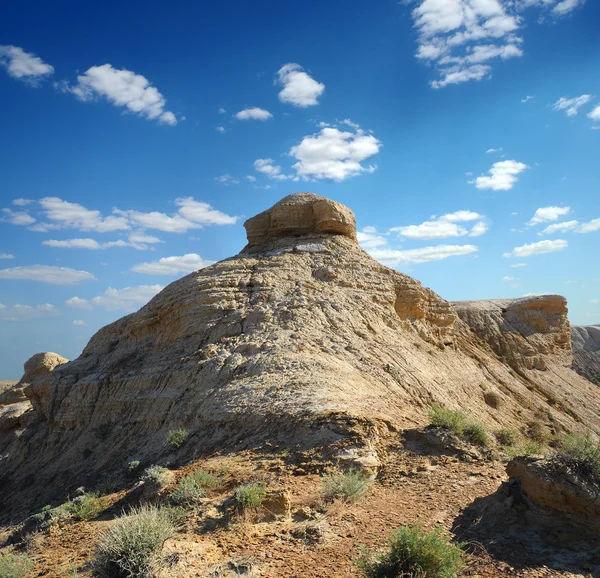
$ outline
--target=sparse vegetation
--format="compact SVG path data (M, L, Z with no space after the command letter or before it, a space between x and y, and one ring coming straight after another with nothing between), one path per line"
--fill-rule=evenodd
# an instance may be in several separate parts
M198 502L207 495L205 491L192 476L185 476L180 480L176 489L171 493L170 498L175 505L186 506L190 506Z
M215 489L221 485L221 480L217 477L203 470L199 469L189 474L189 477L193 478L199 486L205 490L210 490Z
M599 443L594 441L590 435L573 434L565 437L561 444L557 457L561 461L566 462L581 475L594 484L600 485L600 448Z
M350 470L349 472L334 474L323 478L322 486L323 494L327 499L340 498L350 502L354 502L360 499L368 491L370 482L369 478L357 470Z
M448 430L454 434L475 444L484 446L488 444L488 435L484 425L471 419L463 412L447 409L437 404L430 408L429 412L430 422L432 426L443 428Z
M167 435L167 442L172 446L176 448L180 447L185 443L189 436L188 430L184 428L179 428L181 429L170 430Z
M530 439L540 444L545 445L548 441L548 435L546 431L542 422L538 421L533 421L529 423L527 434Z
M97 517L105 508L105 504L103 499L99 497L97 493L87 493L67 503L66 506L67 511L77 520L88 520Z
M365 549L357 563L362 575L368 578L453 578L464 565L463 554L459 544L452 544L446 532L440 527L430 531L424 531L419 525L401 527L392 533L389 543L389 551L376 555Z
M94 568L99 575L106 578L150 578L156 576L161 566L161 553L165 541L172 536L175 530L173 523L168 515L159 509L152 506L143 506L139 509L134 508L128 513L119 518L112 527L102 533L96 549L94 560Z
M34 565L34 563L27 554L21 553L9 553L0 555L0 578L25 578L32 569Z
M139 470L141 466L141 462L138 460L133 460L129 462L128 461L127 470L129 474L133 474Z
M236 504L239 510L243 511L260 508L266 496L266 491L263 485L259 483L251 483L238 487L235 493L235 498Z
M169 470L161 466L156 465L152 465L145 470L141 478L146 484L150 484L154 485L159 488L161 488L167 485L169 481Z
M518 445L521 439L521 437L517 429L510 428L503 428L496 432L495 435L497 440L500 445L508 447L514 447Z

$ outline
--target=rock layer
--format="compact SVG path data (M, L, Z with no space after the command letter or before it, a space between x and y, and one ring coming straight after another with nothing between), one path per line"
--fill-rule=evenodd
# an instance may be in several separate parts
M573 369L578 373L594 383L600 386L600 326L597 325L593 326L573 326L571 330L571 336L573 347Z

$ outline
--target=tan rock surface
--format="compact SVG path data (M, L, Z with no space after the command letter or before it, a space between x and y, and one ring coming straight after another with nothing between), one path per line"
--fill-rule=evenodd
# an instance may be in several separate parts
M572 326L571 331L573 350L573 369L578 373L594 383L600 386L600 326L595 325L593 326Z
M238 255L191 274L169 285L143 308L97 331L79 358L31 381L25 391L33 406L31 421L0 455L2 501L35 471L36 487L75 488L100 471L121 470L132 456L151 463L171 452L165 441L168 429L184 427L192 434L178 455L182 459L217 451L261 446L267 441L300 453L311 449L328 458L347 446L377 451L378 437L426 422L426 409L435 402L467 411L492 427L523 427L541 407L553 417L553 427L572 428L574 416L598 430L600 410L597 387L571 371L564 299L549 297L545 311L527 302L509 306L518 328L504 333L502 307L494 306L492 318L500 324L490 340L485 332L473 332L446 301L411 278L376 262L356 244L353 214L349 209L314 194L291 196L246 223L249 245ZM495 409L485 402L483 385L499 394ZM495 344L506 352L506 364L496 356ZM513 370L513 357L524 368L519 376ZM535 369L537 356L545 363L546 372ZM549 403L550 396L561 401L560 409Z

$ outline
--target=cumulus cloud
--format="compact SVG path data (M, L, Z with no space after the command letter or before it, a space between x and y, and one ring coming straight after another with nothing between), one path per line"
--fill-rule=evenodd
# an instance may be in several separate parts
M595 232L600 230L600 218L596 218L586 223L581 224L575 231L577 233L582 233L580 234Z
M519 280L520 279L515 277L509 276L505 276L501 279L506 282L511 282Z
M157 261L142 263L134 266L131 270L138 273L157 275L162 275L177 276L183 273L191 273L208 266L215 262L203 259L199 254L192 253L181 256L173 256L161 258Z
M572 98L562 97L557 101L553 105L553 110L560 111L564 110L569 117L577 115L579 109L586 104L592 99L592 95L585 94L578 97Z
M526 263L516 263L509 266L512 268L521 268L526 266Z
M78 327L82 327L87 326L87 323L83 320L73 320L72 323L72 325Z
M492 61L508 59L523 56L522 46L523 40L519 33L525 26L525 19L522 10L527 7L537 5L546 11L551 9L554 16L561 16L573 10L583 0L520 0L415 0L416 5L412 12L414 26L418 32L418 48L415 57L424 62L435 65L439 78L431 82L431 87L438 88L485 78L491 75Z
M566 232L574 230L579 226L579 222L577 220L565 221L567 222L556 223L548 226L542 231L537 235L544 235L553 234L559 232Z
M441 260L451 257L468 255L478 251L478 247L473 245L438 245L414 249L404 250L385 248L368 250L369 254L377 260L389 266L394 266L416 264Z
M10 45L0 45L0 66L4 67L9 75L14 78L26 81L34 85L38 84L40 80L54 74L54 68L32 53L25 52L22 48Z
M116 106L125 108L130 112L151 120L157 120L160 124L176 125L178 121L176 117L172 112L165 110L166 99L144 76L125 69L120 70L113 68L111 64L90 67L84 74L78 76L77 83L72 86L67 83L57 83L57 88L63 92L69 92L75 95L80 101L89 101L103 97Z
M480 220L484 218L476 212L461 210L424 222L419 225L411 225L391 228L390 232L397 233L403 237L410 239L440 239L452 237L458 237L467 235L474 236L479 236L485 233L487 229L486 223ZM479 220L471 230L457 223L473 221Z
M573 210L568 206L564 207L552 206L538 208L531 219L526 224L529 226L534 226L542 223L556 221L561 217L570 213Z
M122 310L128 312L137 310L163 289L162 285L144 285L133 287L126 287L122 289L116 289L109 287L104 293L89 300L76 297L67 300L65 304L73 308L90 310L96 307L101 307L108 311Z
M0 279L22 280L37 281L57 285L74 285L84 281L97 279L91 273L81 270L75 270L70 268L44 265L34 265L32 266L16 267L0 270Z
M0 253L0 260L5 260L14 259L14 255L7 253Z
M88 209L77 203L72 203L61 199L57 197L48 197L40 199L39 203L45 212L47 219L65 228L73 228L83 231L110 232L129 229L130 227L126 219L122 216L111 216L103 217L100 211Z
M277 75L276 83L284 88L279 92L278 97L281 102L288 103L298 107L306 107L318 104L318 99L323 93L325 89L325 85L316 81L304 71L300 65L295 63L287 63L278 70Z
M2 210L2 216L0 219L2 221L8 222L15 225L29 225L35 223L36 219L30 215L26 212L22 211L13 211L7 207Z
M215 179L218 183L226 185L235 184L239 184L240 181L235 179L232 175L228 174L225 174L220 176L215 178Z
M357 231L357 239L362 248L367 251L386 246L388 243L388 239L378 233L376 227L368 226L362 229L362 231Z
M18 304L10 306L6 306L0 303L0 321L21 322L42 317L55 316L60 314L60 310L53 305L47 303L35 306L24 305Z
M473 180L469 181L470 184L474 184L479 189L506 190L511 190L518 180L518 175L522 172L529 168L527 164L513 160L507 160L494 163L489 171L489 175L482 175Z
M255 170L265 175L270 179L277 180L285 180L291 177L282 174L280 165L275 165L273 159L269 158L264 159L258 159L254 161L254 166Z
M307 180L314 179L330 179L339 182L365 172L372 172L376 170L376 165L362 166L362 162L378 153L382 143L371 134L367 134L362 129L358 129L354 132L344 131L331 127L325 127L318 133L304 137L298 145L292 147L289 154L298 161L293 166L299 177Z
M99 243L96 240L88 238L74 238L76 239L56 240L51 239L43 241L41 244L47 246L55 248L73 248L80 249L97 250L115 247L125 247L131 245L125 241L119 240L111 242Z
M508 258L513 257L523 258L535 255L559 251L568 247L568 243L566 240L558 239L553 241L545 240L534 243L527 244L514 248L512 252L504 253L503 256Z
M256 107L247 108L240 111L234 115L236 119L243 120L259 120L264 121L270 119L273 115L267 110Z
M596 121L600 122L600 105L597 105L587 116L594 121Z
M529 95L520 101L523 103L525 103L535 98L535 96Z

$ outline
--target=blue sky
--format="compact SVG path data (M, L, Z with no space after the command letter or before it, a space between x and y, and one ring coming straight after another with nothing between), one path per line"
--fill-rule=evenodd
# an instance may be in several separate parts
M73 359L101 326L139 308L158 290L180 276L240 251L246 242L242 222L289 193L309 190L345 203L355 211L362 244L375 258L416 278L448 300L517 297L534 293L561 293L568 298L572 323L600 323L600 278L597 255L600 250L600 35L600 4L591 0L451 0L309 2L292 0L146 3L5 0L0 12L0 379L20 378L23 362L38 351L53 351Z

